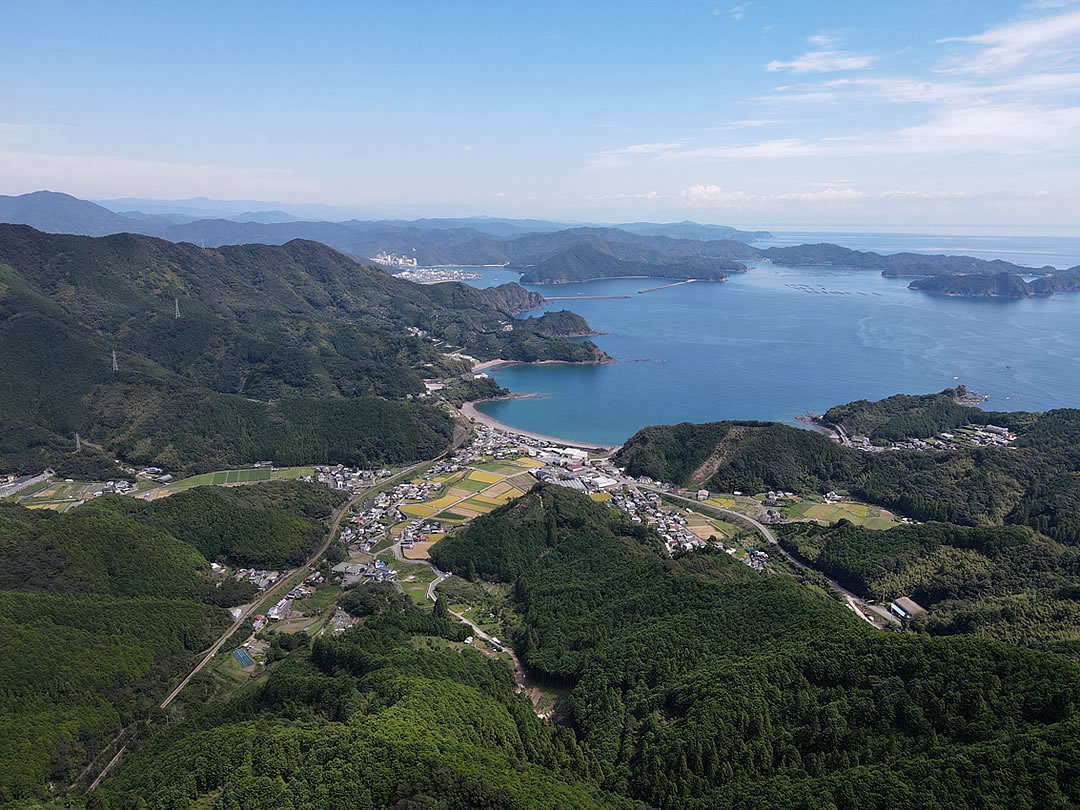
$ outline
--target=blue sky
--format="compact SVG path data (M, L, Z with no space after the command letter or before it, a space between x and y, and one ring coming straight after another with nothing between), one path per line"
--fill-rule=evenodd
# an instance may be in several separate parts
M759 226L1004 227L1080 233L1080 5L1067 1L934 0L925 2L544 2L244 3L36 2L7 5L0 37L0 194L50 188L86 197L221 198L333 204L367 215L501 215L591 219L683 219Z

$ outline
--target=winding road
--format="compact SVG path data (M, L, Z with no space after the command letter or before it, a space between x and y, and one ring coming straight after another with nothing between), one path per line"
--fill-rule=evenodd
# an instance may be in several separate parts
M716 513L728 522L751 528L771 544L791 563L800 569L822 573L795 557L782 546L768 527L751 517L722 507L715 506L653 487L638 485L642 488L693 505L695 509ZM873 625L878 626L866 614L871 613L889 622L900 625L900 620L887 610L878 605L872 605L831 578L825 577L830 586L843 596L850 609L858 616Z

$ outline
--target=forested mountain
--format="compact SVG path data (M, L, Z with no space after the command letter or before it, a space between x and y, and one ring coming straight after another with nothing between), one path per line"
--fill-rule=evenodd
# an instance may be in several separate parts
M929 611L914 618L912 628L936 634L968 634L1022 645L1062 651L1075 656L1080 649L1080 548L1056 542L1020 526L963 527L945 523L912 524L875 532L843 521L831 527L810 523L793 523L777 527L780 543L856 593L884 603L908 595Z
M634 276L678 279L723 280L728 272L739 272L744 268L737 263L688 259L676 261L652 261L641 259L621 259L589 243L582 243L546 259L526 269L521 278L522 283L544 284L594 280L600 278L634 277Z
M1012 524L1028 526L1066 545L1080 544L1080 409L1060 409L1041 414L989 412L952 403L951 390L938 395L890 398L877 403L861 402L829 409L824 420L858 426L849 429L888 442L911 436L927 436L965 424L993 424L1018 431L1015 446L984 446L928 452L905 450L866 452L839 445L821 434L776 423L730 422L647 427L625 442L616 459L633 475L644 475L682 485L757 492L772 489L821 494L832 489L846 490L860 498L917 519L949 522L969 526Z
M1003 272L992 274L955 274L918 278L909 285L911 289L940 294L967 297L997 297L1020 298L1051 295L1057 292L1075 291L1080 289L1080 266L1066 270L1054 271L1028 282L1020 274Z
M217 468L262 457L292 463L335 460L352 463L403 461L434 455L450 438L449 419L432 406L394 401L423 391L422 378L464 371L463 362L445 356L424 334L482 359L598 361L606 358L594 345L561 338L560 326L575 334L590 332L583 320L564 312L521 320L512 316L540 305L539 297L513 284L481 291L463 284L416 285L362 265L318 243L297 241L281 246L247 245L210 250L130 234L93 238L45 234L23 226L0 226L0 371L7 382L0 394L0 468L39 472L45 465L70 474L102 473L109 460L97 450L182 471ZM73 457L70 438L77 430L88 443L86 458Z
M692 554L666 560L646 531L564 489L543 486L437 546L439 563L457 572L512 582L523 619L514 643L532 667L572 688L568 724L575 730L591 768L605 786L660 807L970 807L1026 801L1036 790L1035 804L1064 807L1078 799L1060 768L1077 757L1076 746L1055 749L1075 732L1080 668L1057 655L1017 650L997 643L958 638L938 639L876 631L784 577L756 575L723 554Z
M211 247L249 243L281 245L297 239L317 241L363 260L383 251L416 258L420 265L473 265L506 264L523 272L526 283L547 283L629 275L720 280L727 274L746 270L745 262L765 260L788 266L828 266L877 271L889 277L958 277L945 281L919 281L912 287L951 294L1023 297L1077 289L1079 273L1047 267L1027 268L999 260L989 261L966 256L903 253L884 255L824 243L759 249L749 243L769 236L768 232L750 232L689 222L661 224L636 222L613 226L569 225L554 222L484 218L323 222L290 220L286 217L258 216L256 221L238 222L236 217L176 222L163 215L116 214L103 207L62 194L39 192L28 196L0 198L0 220L28 224L43 230L97 235L120 232L139 233ZM1057 277L1026 282L1020 276L1030 274Z
M325 522L342 494L307 484L277 482L236 489L199 489L148 504L125 496L107 496L62 515L0 503L0 711L6 719L0 741L0 802L46 794L47 781L64 788L121 728L143 720L163 697L174 677L192 667L196 656L231 621L223 609L250 600L255 591L249 583L210 577L209 561L293 566L317 548L325 534Z
M146 227L138 220L123 216L97 204L65 194L48 191L40 191L16 196L0 195L0 223L29 225L46 232L99 236Z

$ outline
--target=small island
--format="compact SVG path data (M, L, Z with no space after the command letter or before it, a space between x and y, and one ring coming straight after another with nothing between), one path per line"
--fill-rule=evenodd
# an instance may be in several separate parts
M1017 299L1050 296L1056 293L1080 290L1080 266L1044 275L1029 281L1016 273L994 273L948 274L919 278L909 283L909 288L935 294L959 297L996 297Z

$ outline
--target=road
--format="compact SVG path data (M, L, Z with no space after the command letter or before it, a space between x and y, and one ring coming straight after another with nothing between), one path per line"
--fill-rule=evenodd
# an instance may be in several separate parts
M801 569L818 573L817 569L796 558L779 544L775 536L768 527L751 517L729 510L659 489L638 484L643 489L647 489L667 497L686 502L700 511L710 511L718 514L726 520L737 525L749 526L772 545L791 563ZM869 623L878 626L865 613L869 612L887 621L900 625L899 619L880 606L868 604L865 600L830 578L824 577L830 586L843 596L848 606L855 614Z
M524 668L515 651L503 641L495 639L470 620L461 614L450 610L452 614L471 628L474 635L500 648L510 656L513 662L516 681L521 689L527 691L536 711L539 711L539 691L530 688L526 678ZM436 579L429 584L426 597L433 602L436 600L435 590L439 584L451 576L451 572L443 572L429 560L408 559L403 556L399 540L392 547L395 558L400 561L414 564L418 563L428 566L436 575Z
M313 566L326 551L336 537L342 521L351 508L377 490L400 479L456 450L464 440L456 435L451 448L433 459L420 462L405 469L375 486L355 495L335 511L326 539L320 548L302 565L282 576L277 583L262 593L256 601L242 607L242 612L205 653L199 662L161 702L160 707L165 709L201 670L209 663L224 644L261 604L284 589L296 574L304 568ZM126 744L116 754L92 782L89 790L94 789L120 759L126 749Z

